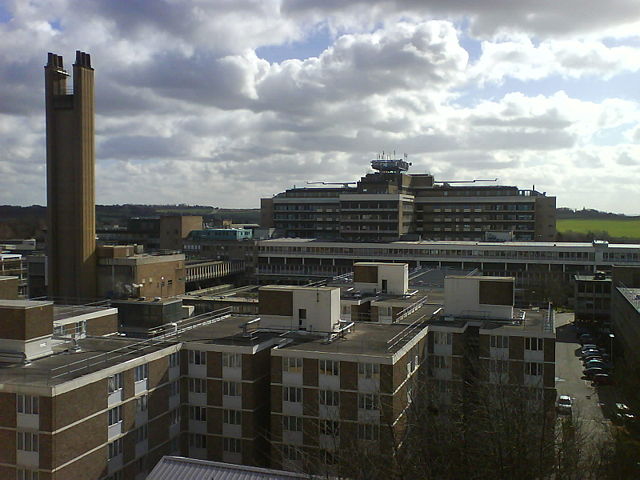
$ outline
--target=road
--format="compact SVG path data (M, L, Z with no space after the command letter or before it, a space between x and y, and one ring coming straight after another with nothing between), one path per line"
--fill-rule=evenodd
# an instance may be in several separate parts
M574 418L583 424L587 438L597 438L608 434L610 423L603 415L603 406L600 402L600 397L611 397L613 387L601 387L599 392L590 382L581 378L583 369L579 354L580 346L573 324L573 313L561 313L556 315L556 387L558 395L570 395L574 400Z

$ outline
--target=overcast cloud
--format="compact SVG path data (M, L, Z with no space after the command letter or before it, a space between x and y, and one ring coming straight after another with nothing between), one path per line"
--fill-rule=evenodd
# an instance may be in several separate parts
M78 49L91 53L96 75L97 203L193 203L230 207L258 207L260 198L309 181L352 181L369 171L369 162L380 151L407 153L414 172L430 172L445 180L499 177L499 183L536 188L558 197L558 205L640 214L640 3L635 0L541 2L537 0L408 0L404 1L306 0L128 0L0 0L0 204L42 204L46 203L43 70L48 51L63 55L69 69Z

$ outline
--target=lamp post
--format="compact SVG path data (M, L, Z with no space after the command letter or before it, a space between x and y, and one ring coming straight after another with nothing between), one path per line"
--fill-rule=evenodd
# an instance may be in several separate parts
M611 360L613 363L614 358L613 343L615 336L613 333L610 333L609 336L610 340L610 344Z

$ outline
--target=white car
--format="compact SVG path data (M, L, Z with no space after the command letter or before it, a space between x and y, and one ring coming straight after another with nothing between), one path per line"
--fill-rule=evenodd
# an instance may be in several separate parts
M567 395L560 395L557 401L557 409L558 413L565 414L572 414L572 409L573 401L571 397Z

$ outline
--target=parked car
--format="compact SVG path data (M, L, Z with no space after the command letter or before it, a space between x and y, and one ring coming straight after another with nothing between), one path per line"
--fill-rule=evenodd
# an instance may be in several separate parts
M565 414L572 414L572 409L573 401L571 397L567 395L560 395L557 401L557 405L556 406L558 413Z
M589 355L588 357L584 357L582 360L582 363L586 363L591 361L592 360L599 360L602 362L604 362L604 358L603 358L599 355L593 354L595 355Z
M610 374L606 373L598 373L592 376L592 382L597 385L613 385L614 383L613 377Z
M598 349L597 345L593 344L585 344L581 347L581 351L583 352L587 350L592 350L590 349L596 350Z
M592 378L597 374L608 374L608 373L605 369L601 367L597 367L593 366L594 367L589 367L584 370L584 376L588 378Z
M602 353L598 350L591 349L593 350L589 350L582 352L581 357L584 358L588 356L596 355L600 355Z
M626 404L622 403L616 403L614 414L614 420L618 422L623 424L635 421L636 416L632 413L630 408Z
M604 370L609 370L609 364L606 363L601 360L590 360L584 364L584 368L601 368Z

